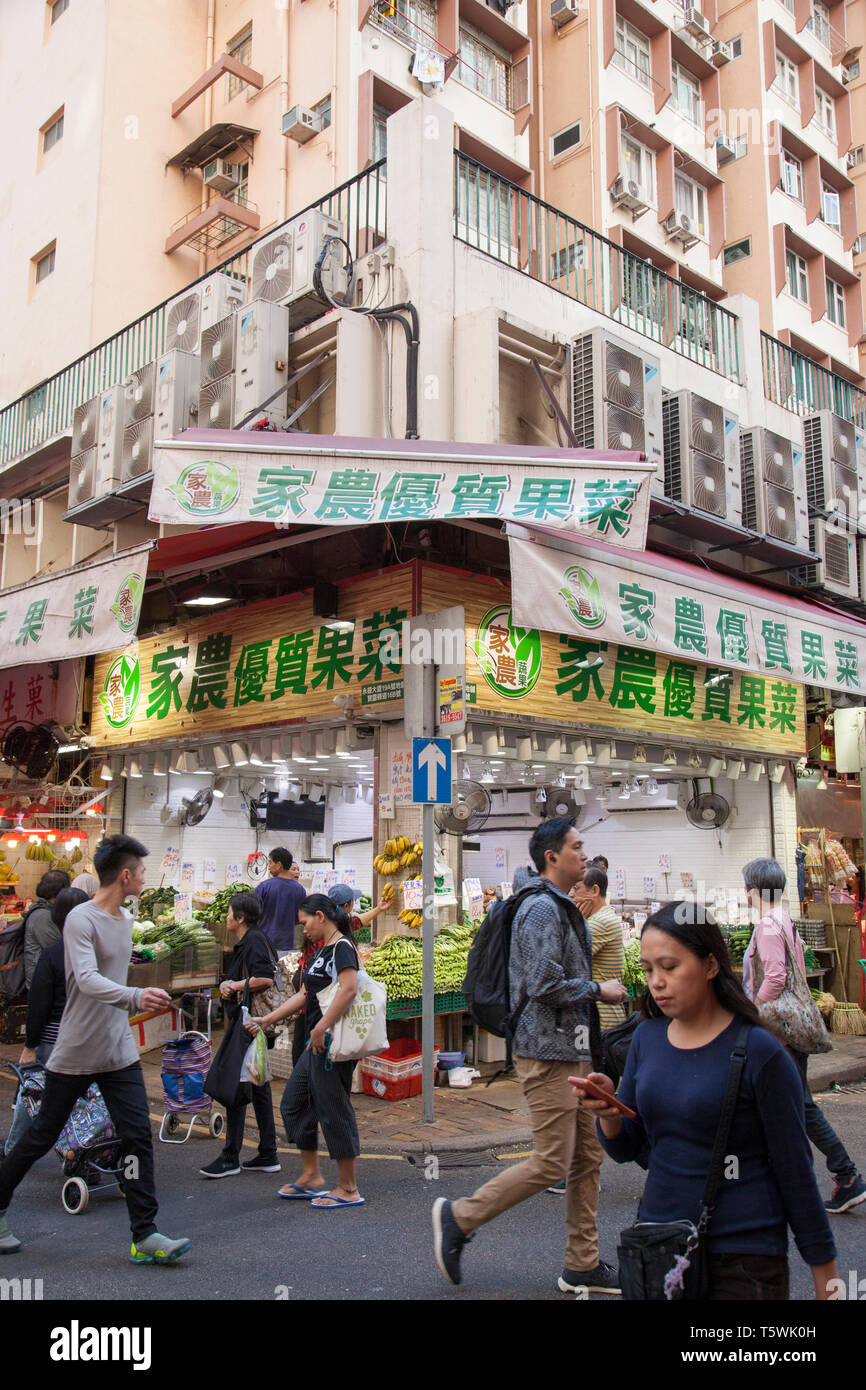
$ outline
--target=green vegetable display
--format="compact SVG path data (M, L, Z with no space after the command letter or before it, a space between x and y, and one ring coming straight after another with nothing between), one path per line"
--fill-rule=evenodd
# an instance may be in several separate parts
M641 963L640 941L635 937L626 944L624 952L624 966L622 978L622 983L633 990L643 990L646 986L645 976Z
M232 897L240 893L253 891L252 885L239 881L222 889L216 894L212 903L196 912L196 916L201 923L222 923L226 918L229 904Z
M736 966L741 965L747 948L751 939L753 928L749 927L739 928L728 933L727 939L728 949L732 964Z
M385 985L390 999L417 998L421 995L423 986L423 943L415 937L395 936L387 937L368 958L366 969L371 976ZM434 940L434 990L438 994L459 992L466 974L468 954L474 934L472 928L457 923L444 926Z
M175 890L169 887L163 888L144 889L138 900L138 912L139 922L143 919L154 922L159 915L167 911L173 912Z

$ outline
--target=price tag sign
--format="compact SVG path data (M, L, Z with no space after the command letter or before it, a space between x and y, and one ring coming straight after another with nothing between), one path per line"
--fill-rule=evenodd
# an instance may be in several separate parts
M643 895L647 898L652 898L655 892L655 880L653 876L647 875L643 877Z
M648 914L641 912L635 912L634 916L635 928L636 932L640 933L647 920Z
M498 870L507 870L506 848L503 846L497 846L494 851L495 857L495 868Z
M172 877L176 874L180 866L180 854L177 848L168 847L165 852L162 862L161 869L162 874L167 876Z
M227 863L225 871L225 885L228 886L242 879L241 865L238 863Z
M423 910L423 879L412 879L404 881L403 886L404 908L419 911Z
M379 794L379 815L380 819L390 820L394 818L395 814L394 805L394 799L393 794Z
M626 895L626 886L625 871L622 869L615 869L615 875L616 897L624 899Z
M500 884L503 901L513 895L513 885L507 881Z
M185 861L182 866L181 873L181 886L185 888L193 888L195 885L195 864L190 861Z
M659 869L664 873L669 873L671 870L671 854L664 853L659 855L658 864Z
M205 883L213 883L216 879L216 862L215 858L205 858L203 862L203 879Z
M681 872L680 875L682 886L685 890L693 891L695 886L695 882L693 874L690 872Z
M329 871L322 868L316 868L313 873L313 879L311 893L322 893L326 891L328 884Z
M174 902L174 913L176 922L180 923L189 919L192 915L192 896L188 893L175 895Z
M661 904L658 902L651 902L650 906L652 915L660 910Z
M463 908L474 920L483 915L484 895L480 879L470 877L463 880Z

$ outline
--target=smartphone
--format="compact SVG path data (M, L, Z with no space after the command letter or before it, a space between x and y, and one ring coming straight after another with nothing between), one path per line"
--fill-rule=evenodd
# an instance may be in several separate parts
M609 1094L587 1078L568 1077L570 1084L580 1087L589 1098L596 1100L602 1100L619 1111L622 1115L632 1118L637 1118L636 1112L621 1101L614 1095Z

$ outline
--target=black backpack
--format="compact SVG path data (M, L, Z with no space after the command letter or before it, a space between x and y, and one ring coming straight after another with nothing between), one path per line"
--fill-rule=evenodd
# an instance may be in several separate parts
M10 1005L24 993L25 985L24 955L26 917L19 922L8 926L0 932L0 1006Z
M480 927L468 955L467 972L461 988L473 1021L487 1031L510 1042L526 1000L521 1000L515 1008L510 999L509 978L509 964L513 921L518 908L527 897L544 890L544 884L533 883L507 899L494 901Z
M632 1012L624 1021L606 1030L601 1036L601 1069L617 1086L624 1072L627 1057L634 1031L644 1017L641 1012Z

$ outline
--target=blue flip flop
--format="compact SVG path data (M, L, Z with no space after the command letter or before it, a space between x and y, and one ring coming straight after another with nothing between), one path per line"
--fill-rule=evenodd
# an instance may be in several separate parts
M313 1203L314 1209L327 1211L350 1207L358 1207L365 1204L365 1199L362 1197L355 1201L350 1201L332 1196L330 1193L320 1193L316 1195L323 1197L328 1196L333 1204L332 1206L320 1206Z
M316 1197L320 1197L328 1194L321 1189L313 1189L305 1188L295 1184L287 1184L292 1191L286 1192L278 1190L277 1195L282 1198L288 1200L311 1200Z

